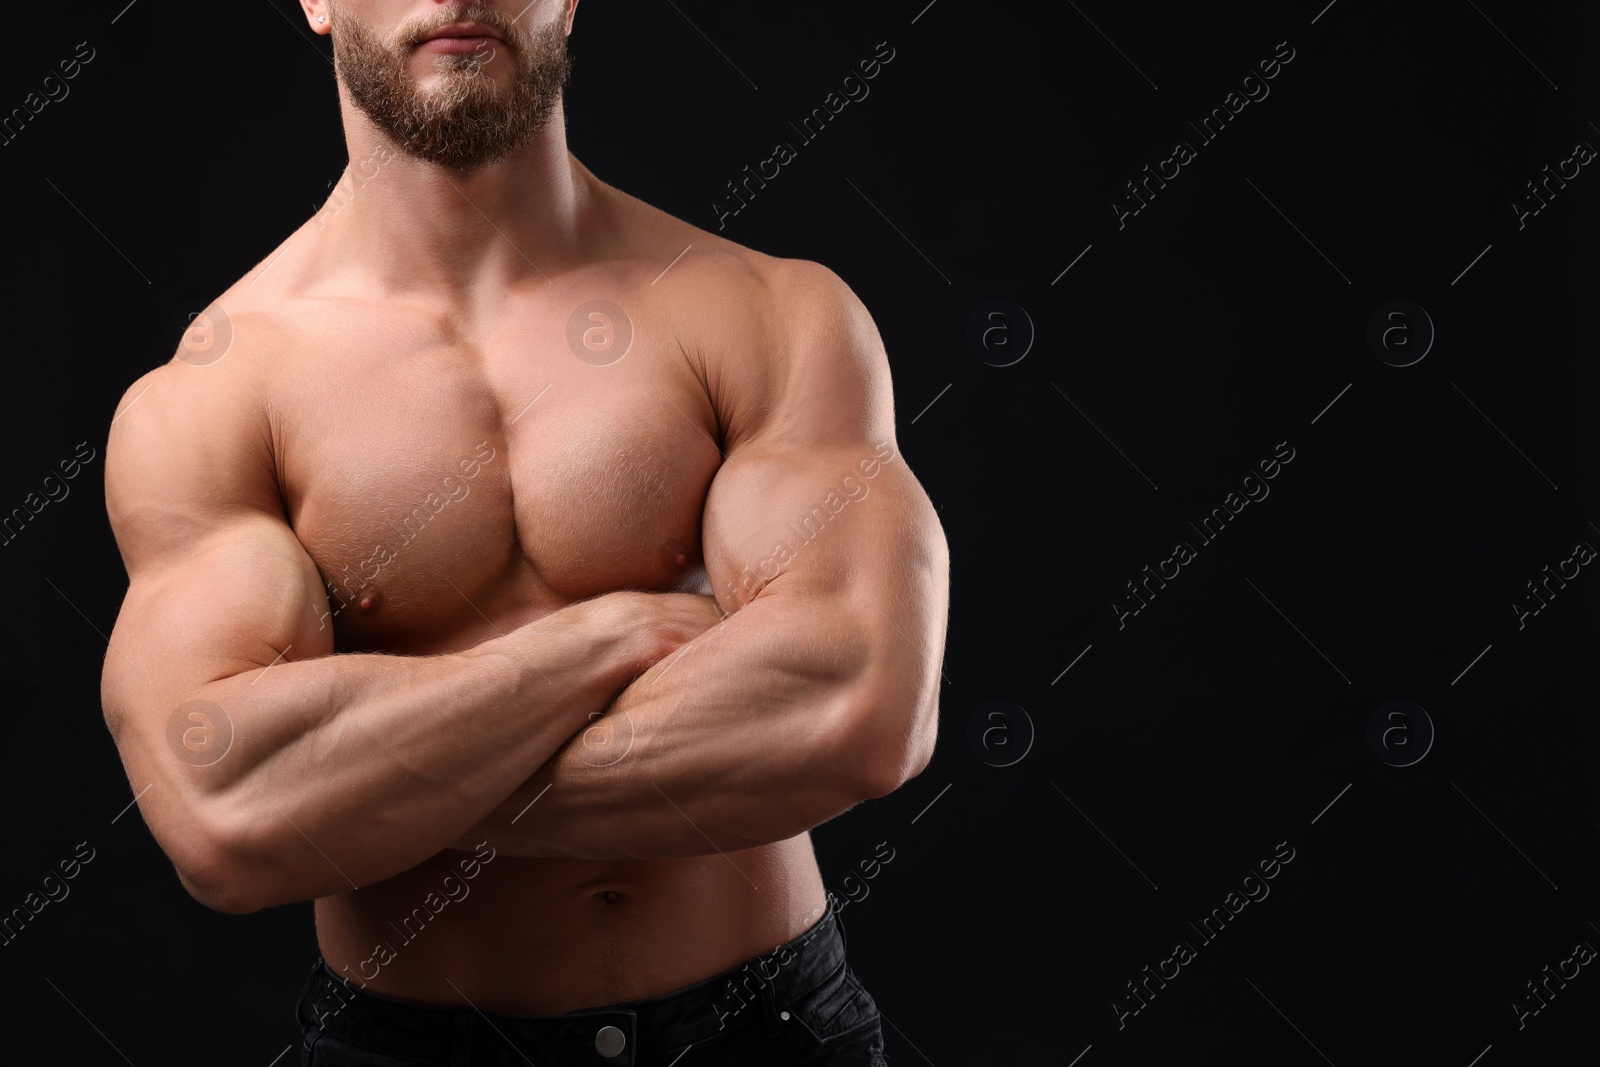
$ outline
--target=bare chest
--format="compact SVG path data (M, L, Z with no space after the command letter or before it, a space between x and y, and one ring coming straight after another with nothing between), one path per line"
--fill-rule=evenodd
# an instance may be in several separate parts
M621 588L698 589L704 585L699 526L707 489L721 459L711 407L698 380L671 340L634 321L625 356L612 360L569 344L567 322L534 315L476 340L466 340L445 324L360 317L319 330L316 343L292 355L265 394L271 406L278 466L291 526L321 573L328 596L321 623L334 627L337 648L419 653L467 646L573 601Z

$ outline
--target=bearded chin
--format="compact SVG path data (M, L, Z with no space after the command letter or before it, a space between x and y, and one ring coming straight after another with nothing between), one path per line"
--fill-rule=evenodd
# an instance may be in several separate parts
M442 75L432 87L422 92L406 66L406 51L391 50L360 24L348 18L336 19L333 32L336 69L357 107L405 153L422 160L462 171L500 162L527 145L544 128L571 74L563 25L559 21L525 39L510 57L517 67L513 78L502 86L487 70L485 61L470 55L435 56L435 69Z

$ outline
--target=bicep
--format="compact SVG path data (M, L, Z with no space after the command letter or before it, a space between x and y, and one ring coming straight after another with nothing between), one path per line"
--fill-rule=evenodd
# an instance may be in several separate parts
M910 576L908 569L943 546L931 504L889 439L851 441L805 450L749 447L733 450L713 481L705 509L704 542L707 571L715 593L725 610L735 610L760 595L782 590L814 596L892 595Z
M291 658L298 660L331 654L333 646L328 600L316 568L288 526L273 516L255 514L232 517L177 555L167 555L137 564L130 574L130 584L114 628L106 668L107 715L146 714L145 706L175 705L214 682Z

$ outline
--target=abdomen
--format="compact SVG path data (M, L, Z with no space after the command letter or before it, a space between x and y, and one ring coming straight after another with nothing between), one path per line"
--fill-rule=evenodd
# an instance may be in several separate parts
M665 994L726 970L794 938L822 916L825 898L808 834L743 851L671 859L607 861L489 857L449 849L405 873L363 889L316 901L320 950L333 972L383 995L424 1003L474 1004L483 1010L519 1014L555 1014Z

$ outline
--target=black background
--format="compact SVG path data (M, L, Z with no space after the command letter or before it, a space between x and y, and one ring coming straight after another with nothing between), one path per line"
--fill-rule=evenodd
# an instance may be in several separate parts
M1520 228L1512 202L1581 140L1600 147L1593 6L1437 2L979 5L948 0L832 5L585 1L578 13L567 121L571 150L604 180L712 231L714 201L884 41L895 51L875 80L720 232L764 252L822 261L848 281L874 314L892 359L901 449L939 509L952 547L952 600L939 750L921 777L815 831L825 882L843 898L852 961L882 1009L893 1064L1548 1064L1592 1061L1600 975L1589 965L1520 1029L1511 1003L1582 941L1600 947L1595 823L1600 822L1594 660L1599 579L1584 569L1520 627L1511 603L1583 541L1600 546L1593 363L1599 177L1589 165ZM345 162L327 48L286 0L180 6L119 1L58 7L13 40L0 94L9 111L85 39L96 56L0 153L7 213L2 509L18 506L81 440L102 452L115 400L134 377L171 356L171 316L218 294L314 212ZM105 519L99 458L0 551L5 611L2 912L11 910L82 840L97 856L0 954L6 1046L37 1036L58 1051L26 1062L267 1065L297 1038L291 1005L315 950L308 903L235 918L208 912L185 895L134 808L98 703L98 673L126 579ZM1365 339L1373 310L1399 298L1424 307L1438 336L1420 363L1392 367ZM1420 763L1388 766L1366 740L1373 711L1397 698L1425 708L1437 735ZM993 367L966 340L974 310L996 298L1024 308L1037 335L1020 363ZM1295 56L1212 144L1189 130L1282 41ZM1283 441L1295 456L1211 545L1190 530ZM1210 945L1190 930L1283 841L1295 857ZM1183 138L1198 156L1120 230L1112 201ZM1199 555L1120 629L1111 602L1182 539ZM1120 1029L1113 1002L1181 940L1199 955ZM968 726L990 699L1022 706L1030 719L974 748ZM843 881L882 841L895 851L872 880Z

